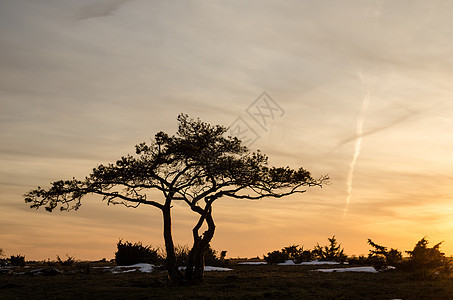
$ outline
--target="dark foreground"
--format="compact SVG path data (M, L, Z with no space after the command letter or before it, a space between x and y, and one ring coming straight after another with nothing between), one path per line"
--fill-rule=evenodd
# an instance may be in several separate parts
M83 273L69 274L68 273L51 276L11 275L0 275L0 299L138 299L260 299L264 298L275 299L437 299L453 299L453 279L433 280L415 280L407 273L393 271L376 274L368 273L320 273L311 271L317 267L303 266L266 266L230 265L235 270L227 272L205 272L205 283L195 286L173 286L166 283L166 276L164 272L111 274L101 272L102 269L90 268L82 269Z

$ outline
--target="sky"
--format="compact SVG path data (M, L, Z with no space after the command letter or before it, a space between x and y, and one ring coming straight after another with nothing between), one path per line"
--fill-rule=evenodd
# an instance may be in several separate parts
M118 239L162 246L162 218L157 208L141 206L136 209L108 205L96 196L86 196L79 211L51 213L30 209L22 195L38 186L48 187L51 181L85 177L95 166L115 161L123 155L134 153L135 145L150 140L159 131L176 132L178 114L184 113L207 122L237 128L238 123L254 135L248 146L268 154L272 166L306 167L314 176L329 175L332 184L285 198L254 201L219 199L214 206L216 233L212 242L213 249L227 250L227 257L254 257L293 244L310 248L334 235L349 255L368 254L367 239L399 250L411 250L417 241L426 235L432 244L443 241L442 251L453 256L453 98L453 21L451 17L453 2L412 0L279 1L261 0L238 1L50 0L0 0L0 246L7 255L23 254L28 259L39 260L69 255L79 259L113 258ZM174 239L176 244L190 244L195 218L186 206L176 204L173 210Z

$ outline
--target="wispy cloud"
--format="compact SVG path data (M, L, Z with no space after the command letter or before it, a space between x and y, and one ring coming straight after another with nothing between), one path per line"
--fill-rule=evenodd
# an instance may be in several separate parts
M107 1L96 1L87 5L82 7L79 11L76 18L80 21L83 20L102 17L107 17L111 15L121 8L124 4L134 0L111 0Z
M380 132L386 130L410 120L414 119L415 117L419 117L423 115L436 114L431 111L437 107L446 102L447 101L439 101L426 107L418 107L415 109L399 104L398 106L402 107L406 112L405 114L395 119L388 122L389 123L384 123L371 129L365 130L361 133L357 133L342 140L338 143L337 148L349 143L357 140Z
M415 111L413 112L408 114L394 120L389 123L387 123L369 130L367 130L349 137L341 141L338 145L338 147L343 145L357 140L358 139L362 139L362 138L385 130L404 122L405 121L423 112L421 111Z

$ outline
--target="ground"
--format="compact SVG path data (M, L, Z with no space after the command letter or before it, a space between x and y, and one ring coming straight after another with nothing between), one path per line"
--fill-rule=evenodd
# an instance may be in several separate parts
M378 273L322 273L312 271L323 266L287 266L265 265L239 265L232 263L229 267L234 271L222 272L206 272L204 283L194 286L174 286L167 283L167 277L164 271L156 271L152 273L133 272L120 274L111 274L89 265L74 267L64 267L66 273L51 276L13 275L0 274L0 299L164 299L260 299L264 298L277 299L386 299L453 299L453 278L438 280L414 280L409 273L394 271ZM71 268L80 271L74 274L68 274Z

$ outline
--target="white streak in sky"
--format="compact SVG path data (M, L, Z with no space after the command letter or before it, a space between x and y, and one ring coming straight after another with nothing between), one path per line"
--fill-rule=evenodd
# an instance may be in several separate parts
M371 97L371 90L376 81L376 75L365 76L361 68L358 75L362 85L365 89L364 97L362 102L362 106L357 120L356 129L356 137L353 156L350 165L346 185L347 191L346 202L343 215L343 219L346 216L352 196L353 188L353 182L355 167L361 151L363 138L364 134L363 127L365 116ZM379 28L379 23L382 13L384 3L383 0L371 1L370 11L365 16L371 24L370 33L374 32L375 35L380 33Z
M347 179L347 191L346 204L344 209L343 218L346 216L352 196L353 185L352 187L354 173L356 163L361 151L363 136L364 135L363 128L364 121L366 112L369 105L370 100L371 96L371 89L374 84L376 80L375 76L369 78L365 78L361 70L360 72L359 70L358 75L362 84L365 88L365 92L356 126L356 134L357 138L355 142L353 156L351 161Z

